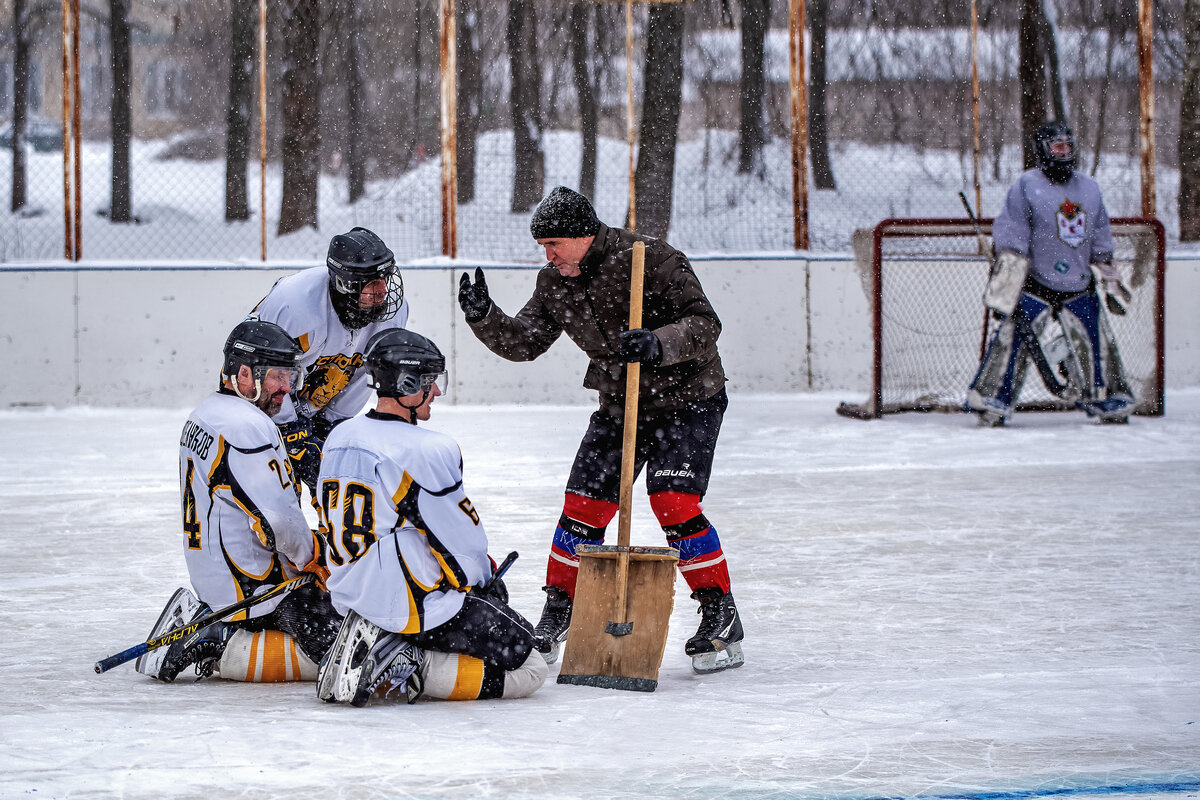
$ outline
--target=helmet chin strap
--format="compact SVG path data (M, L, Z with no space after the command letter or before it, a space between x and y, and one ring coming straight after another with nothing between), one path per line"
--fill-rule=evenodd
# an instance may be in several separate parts
M236 375L232 381L235 393L240 397L254 403L261 397L262 386L260 380L256 378L254 381L256 391L253 397L248 397L241 392Z
M431 390L423 390L421 399L416 405L412 406L404 404L398 396L394 398L399 406L410 411L410 415L407 421L414 426L417 425L417 421L416 410L425 403Z

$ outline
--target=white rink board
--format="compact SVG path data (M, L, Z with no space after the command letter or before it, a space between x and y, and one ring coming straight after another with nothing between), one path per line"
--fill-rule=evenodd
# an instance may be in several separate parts
M53 265L40 268L0 266L0 295L6 299L6 313L0 316L0 355L6 366L6 379L0 386L0 407L38 405L59 407L71 405L172 407L190 405L213 385L225 336L280 276L294 272L297 266L168 265L138 269L106 264ZM732 394L846 391L848 400L860 401L870 385L871 345L870 316L859 273L849 257L763 256L694 260L695 268L723 323L720 346ZM537 361L516 365L493 356L470 334L456 302L459 275L475 268L473 263L406 266L402 269L412 328L432 337L448 353L452 403L589 403L594 395L580 387L587 360L565 336ZM1166 388L1200 386L1200 317L1194 306L1200 294L1200 259L1169 259L1167 273ZM485 272L495 300L507 313L516 313L532 291L536 271L531 267L487 266Z

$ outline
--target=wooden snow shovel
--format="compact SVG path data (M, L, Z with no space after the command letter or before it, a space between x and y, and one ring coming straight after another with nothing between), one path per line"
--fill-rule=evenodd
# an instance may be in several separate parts
M669 618L672 611L678 552L675 548L629 547L632 492L634 478L640 362L628 362L620 492L618 545L581 545L577 550L580 560L572 617L558 683L650 692L654 690L665 647ZM636 241L633 251L629 329L641 328L645 245Z

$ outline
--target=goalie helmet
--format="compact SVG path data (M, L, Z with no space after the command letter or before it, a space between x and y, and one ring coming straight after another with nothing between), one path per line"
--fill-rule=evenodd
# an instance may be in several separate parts
M255 319L247 319L237 325L228 336L224 348L224 360L222 368L222 378L236 378L242 364L250 367L256 384L260 384L268 369L282 369L290 372L292 392L298 390L302 384L303 372L301 361L303 352L298 342L287 334L283 328L273 323Z
M375 233L362 227L355 227L349 232L336 235L331 239L327 254L331 302L340 320L348 329L355 330L371 323L390 319L396 314L403 299L403 284L397 270L393 253ZM375 284L364 301L364 291L370 284Z
M443 391L446 372L445 357L433 342L420 334L404 329L389 329L375 334L366 345L364 358L371 385L380 397L398 398L422 393L422 401L435 384Z
M1076 161L1076 141L1071 128L1062 121L1050 121L1040 126L1035 133L1035 153L1038 166L1052 183L1065 183L1070 180Z

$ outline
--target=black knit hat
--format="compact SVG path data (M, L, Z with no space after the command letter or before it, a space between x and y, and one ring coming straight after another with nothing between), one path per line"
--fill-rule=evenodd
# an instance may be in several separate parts
M554 188L546 198L542 200L531 217L530 230L534 239L553 238L575 238L591 236L598 231L600 222L592 205L586 197L564 186L559 186Z

